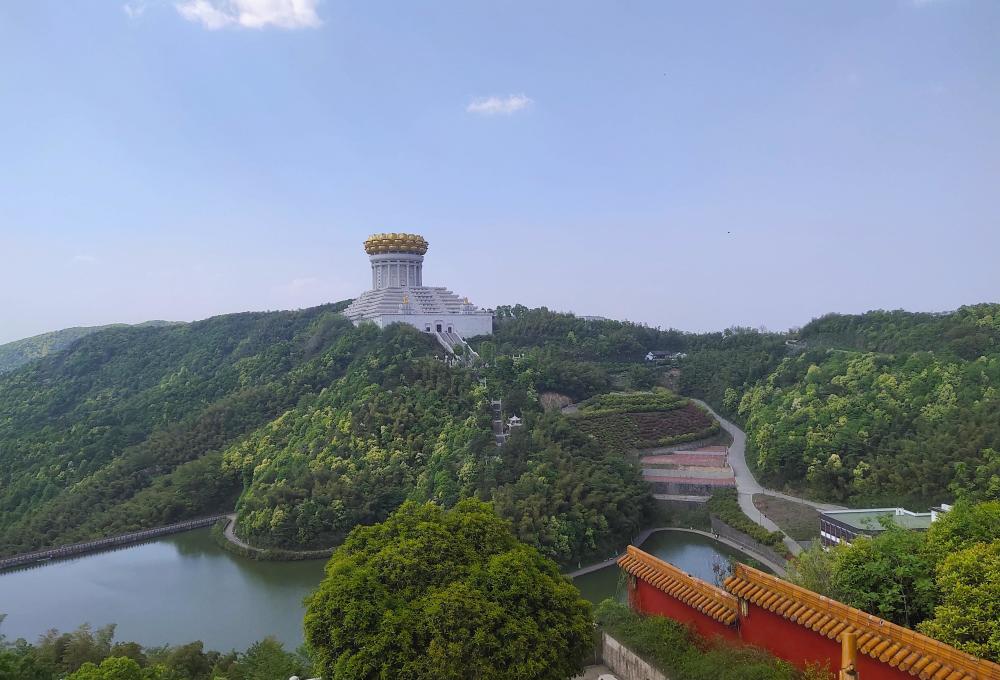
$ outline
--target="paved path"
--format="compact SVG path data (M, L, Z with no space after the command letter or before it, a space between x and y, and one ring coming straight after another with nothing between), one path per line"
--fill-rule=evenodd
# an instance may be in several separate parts
M229 521L224 530L224 535L228 541L242 548L253 551L258 551L259 549L241 540L235 533L235 528L237 520L237 513L232 513L227 515Z
M695 529L675 527L662 527L644 530L631 544L637 547L641 546L653 533L670 531L677 532L691 533L707 537L717 541L764 564L774 571L778 575L783 577L786 573L785 566L774 561L724 537L707 532ZM614 565L621 556L619 555L602 562L590 565L574 571L563 574L572 578L580 576Z
M746 435L739 427L719 415L705 402L695 399L697 403L718 419L721 425L734 438L729 450L729 463L735 475L739 504L744 513L756 523L770 531L779 531L779 527L759 510L753 503L753 496L758 493L808 505L819 510L845 509L841 506L816 502L765 488L755 479L746 462L745 452L746 444ZM786 535L783 542L795 556L803 550L798 543Z

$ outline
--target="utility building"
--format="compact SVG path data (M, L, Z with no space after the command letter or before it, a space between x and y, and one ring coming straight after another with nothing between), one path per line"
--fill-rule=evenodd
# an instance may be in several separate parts
M356 324L369 320L382 328L394 323L405 323L434 336L452 354L457 346L467 347L463 338L492 334L493 315L491 310L479 308L446 288L424 286L422 266L429 243L420 235L402 233L384 233L372 235L364 243L364 248L370 259L372 272L371 289L361 294L343 313Z

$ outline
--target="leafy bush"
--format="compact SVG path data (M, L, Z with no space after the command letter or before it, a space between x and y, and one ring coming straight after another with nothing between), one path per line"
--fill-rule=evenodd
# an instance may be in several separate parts
M660 388L651 391L629 392L615 392L598 395L586 400L579 404L580 412L589 415L616 413L632 413L656 411L665 411L686 406L689 401L674 394L668 390Z
M85 624L72 633L46 632L34 645L20 639L11 645L0 634L0 678L7 680L206 680L229 678L233 680L271 680L288 678L293 675L309 678L312 674L312 662L301 652L288 652L272 637L252 644L244 653L205 650L201 641L175 646L145 647L135 642L114 642L114 624L94 630Z
M595 611L597 624L618 641L662 671L673 680L803 680L807 678L827 678L829 674L813 671L805 675L791 665L755 648L730 646L720 641L707 641L683 625L668 618L657 616L645 616L634 612L626 606L607 599Z
M406 503L382 524L356 528L328 562L325 579L308 599L304 628L320 674L328 680L354 680L358 678L439 678L443 680L510 677L531 680L561 680L579 673L592 644L591 608L553 562L515 539L508 524L495 514L489 505L469 498L447 511L434 504Z
M748 535L755 540L774 549L781 554L789 554L783 541L784 535L781 531L772 532L765 529L746 516L739 506L736 489L718 489L712 496L707 504L710 513L716 516L731 527Z
M584 411L574 417L573 421L583 431L611 450L622 453L634 450L669 445L706 438L719 432L720 424L699 406L686 400L681 400L680 404L663 411L620 412L612 410L592 412Z

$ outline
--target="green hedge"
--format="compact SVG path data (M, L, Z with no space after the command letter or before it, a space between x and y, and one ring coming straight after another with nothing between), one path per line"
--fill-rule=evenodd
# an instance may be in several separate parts
M759 542L774 549L781 554L787 555L788 551L783 541L784 535L781 531L771 532L753 522L741 509L738 502L736 489L722 489L715 492L707 503L709 512L714 515L733 528L748 535Z
M662 616L646 616L635 613L626 606L606 599L596 608L595 615L598 624L602 629L632 651L663 672L672 680L831 680L832 676L827 670L817 669L801 672L791 665L774 657L765 651L751 647L735 647L720 641L707 641L682 624Z
M629 392L615 392L598 395L579 403L580 412L589 415L620 413L633 413L669 410L686 406L690 401L663 388L658 388L651 391Z
M706 439L719 433L721 429L721 425L718 421L714 421L711 425L703 430L675 436L661 438L658 442L660 446L669 446Z

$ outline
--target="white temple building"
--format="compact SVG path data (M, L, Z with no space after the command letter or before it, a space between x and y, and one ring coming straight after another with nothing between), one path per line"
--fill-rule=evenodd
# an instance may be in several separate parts
M493 316L490 310L479 308L445 288L424 286L422 267L428 243L422 236L402 233L374 234L364 242L364 247L370 258L372 270L372 287L354 300L343 313L356 324L370 320L382 328L393 323L407 323L421 331L434 335L451 354L457 345L466 346L463 338L481 335L491 335Z

